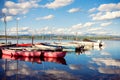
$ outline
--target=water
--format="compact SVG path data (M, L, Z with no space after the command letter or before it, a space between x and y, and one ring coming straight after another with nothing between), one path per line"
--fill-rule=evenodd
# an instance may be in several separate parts
M25 58L13 59L15 58L7 59L0 59L0 79L3 80L7 79L8 80L47 80L120 80L120 41L104 41L105 43L105 47L102 49L97 48L97 49L87 51L80 53L71 52L67 52L67 54L64 58L60 59L48 58L44 59L36 58ZM25 41L28 42L30 42L30 40ZM8 58L10 58L9 56Z

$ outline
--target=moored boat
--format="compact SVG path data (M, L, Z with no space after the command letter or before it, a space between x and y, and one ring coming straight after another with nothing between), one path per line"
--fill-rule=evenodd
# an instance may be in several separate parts
M51 46L43 44L36 44L32 47L39 48L40 50L51 51L62 51L62 48L57 47L53 46Z
M1 49L2 53L2 54L7 55L16 56L20 56L33 57L40 57L41 53L41 51L32 51L22 50L18 51L20 50L15 50L5 49Z

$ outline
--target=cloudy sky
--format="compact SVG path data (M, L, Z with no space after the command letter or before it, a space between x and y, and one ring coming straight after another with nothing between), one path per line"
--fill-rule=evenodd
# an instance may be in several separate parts
M0 34L4 34L4 15L6 15L7 27L7 34L12 35L12 34L16 34L16 26L18 20L19 34L75 34L77 33L79 35L89 34L108 35L119 35L120 37L120 0L0 0Z

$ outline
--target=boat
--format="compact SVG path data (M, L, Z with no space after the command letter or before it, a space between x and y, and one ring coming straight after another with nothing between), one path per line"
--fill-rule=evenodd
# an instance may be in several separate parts
M5 43L1 43L3 44L0 44L0 48L5 47L13 47L17 45L15 44L8 44L6 45Z
M1 49L2 54L7 55L16 56L20 56L33 57L40 57L41 53L41 51L35 51L37 50L32 51L24 50L15 50L5 49Z
M41 53L41 57L48 57L57 58L61 58L65 57L66 53L66 51L54 51L56 52L50 51L42 51Z
M2 48L4 49L0 49L0 52L5 55L18 56L32 57L41 57L39 56L46 57L65 57L66 53L65 51L46 51L32 50L33 51L29 50L31 51L25 50L16 50L6 49Z
M75 43L69 42L53 42L55 43L50 43L46 45L53 46L58 46L62 48L62 51L76 51L76 49L81 50L81 48L83 45Z
M33 44L35 45L31 47L38 48L41 50L50 51L62 51L62 48L53 46L51 46L43 44Z

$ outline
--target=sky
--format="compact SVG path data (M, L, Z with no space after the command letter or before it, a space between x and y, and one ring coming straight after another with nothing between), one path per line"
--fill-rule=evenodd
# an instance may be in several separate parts
M15 35L17 30L16 28L18 23L18 34L21 35L27 34L34 35L49 34L68 35L89 35L93 34L98 35L111 35L120 36L120 0L0 0L0 34L3 35L4 35L5 28L4 19L6 19L7 25L7 34L10 35Z

